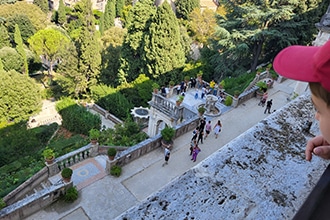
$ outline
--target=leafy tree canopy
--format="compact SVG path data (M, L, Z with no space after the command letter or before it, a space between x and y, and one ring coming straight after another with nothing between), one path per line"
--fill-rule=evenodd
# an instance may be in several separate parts
M188 19L189 18L189 14L195 9L198 8L199 10L200 6L200 0L177 0L175 1L176 9L176 13L178 18Z
M14 48L8 47L4 47L0 49L0 58L2 61L4 70L7 71L11 70L15 70L21 73L23 64L23 59Z
M37 6L32 4L30 4L25 1L19 1L14 4L8 4L0 5L0 17L8 18L17 15L23 15L27 16L36 30L40 30L44 28L45 28L48 23L47 21L48 21L46 14ZM21 28L20 26L21 32L23 32Z
M14 121L17 122L21 120L27 120L29 116L30 116L41 110L40 109L41 99L39 86L30 77L21 74L13 70L7 72L0 69L0 122Z

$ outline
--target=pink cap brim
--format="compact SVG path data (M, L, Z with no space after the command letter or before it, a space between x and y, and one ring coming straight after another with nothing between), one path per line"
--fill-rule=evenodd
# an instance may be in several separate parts
M288 78L305 82L319 82L318 76L314 74L315 69L314 64L314 55L318 52L321 47L311 46L289 46L281 51L275 58L273 64L273 68L278 74Z

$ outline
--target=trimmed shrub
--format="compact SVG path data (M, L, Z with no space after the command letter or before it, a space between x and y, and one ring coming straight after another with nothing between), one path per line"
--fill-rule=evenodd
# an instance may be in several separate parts
M70 187L66 192L64 196L64 200L67 202L70 202L71 203L75 201L78 197L78 189L77 191L76 187Z
M111 167L110 172L111 175L118 177L121 175L122 168L119 166L115 165Z

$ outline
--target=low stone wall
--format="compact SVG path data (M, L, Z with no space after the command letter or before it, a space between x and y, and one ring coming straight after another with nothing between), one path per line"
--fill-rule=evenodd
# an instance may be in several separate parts
M49 205L55 201L62 195L63 195L65 191L73 185L72 180L70 183L66 184L61 183L61 184L42 190L37 193L23 199L15 203L0 210L0 219L7 220L18 220L23 219L40 210Z
M116 218L117 220L131 219L257 219L275 220L280 219L292 219L316 184L327 166L329 162L315 156L311 162L306 162L304 153L307 140L319 133L318 124L314 117L313 105L310 101L310 96L301 96L275 112L244 133L239 136L197 165L137 205Z
M112 161L107 160L108 163L106 168L109 174L110 170L110 167L115 164L118 165L122 166L152 151L161 146L161 135L159 134L142 142L134 146L130 147L126 150L124 151L118 152L114 160ZM198 116L186 121L175 127L176 131L174 139L186 133L191 131L197 127L200 119ZM175 141L174 143L174 149L175 147Z
M47 180L48 176L48 171L47 167L45 167L42 169L19 186L14 190L12 191L7 195L3 198L4 202L8 205L10 205L21 199L25 197L27 193L28 193L43 182Z

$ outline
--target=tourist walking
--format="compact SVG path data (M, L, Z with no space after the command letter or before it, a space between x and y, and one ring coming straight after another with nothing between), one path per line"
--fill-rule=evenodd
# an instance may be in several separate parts
M268 110L269 115L271 112L270 111L272 104L272 99L268 101L267 100L266 108L264 112L265 115L267 111Z
M201 119L199 123L199 131L204 131L204 130L206 123L206 117L205 117Z
M261 101L257 104L260 106L260 104L263 108L265 104L268 97L268 93L266 92L265 92L260 100Z
M191 140L192 141L196 140L197 137L199 132L199 127L195 127L197 128L193 131L193 136Z
M214 129L215 138L217 138L219 133L221 132L222 125L220 120L217 120L219 121L215 124Z
M198 144L200 140L202 145L203 143L203 141L204 131L200 129L199 132L198 139L197 140L197 144Z
M204 140L207 138L211 131L212 130L211 121L207 121L209 122L205 125L205 135Z
M194 161L192 162L196 162L197 157L198 153L202 150L197 146L199 145L196 144L193 149L192 158L190 159Z
M168 164L168 161L170 157L170 151L166 146L164 152L165 157L165 161L162 166L164 166Z

